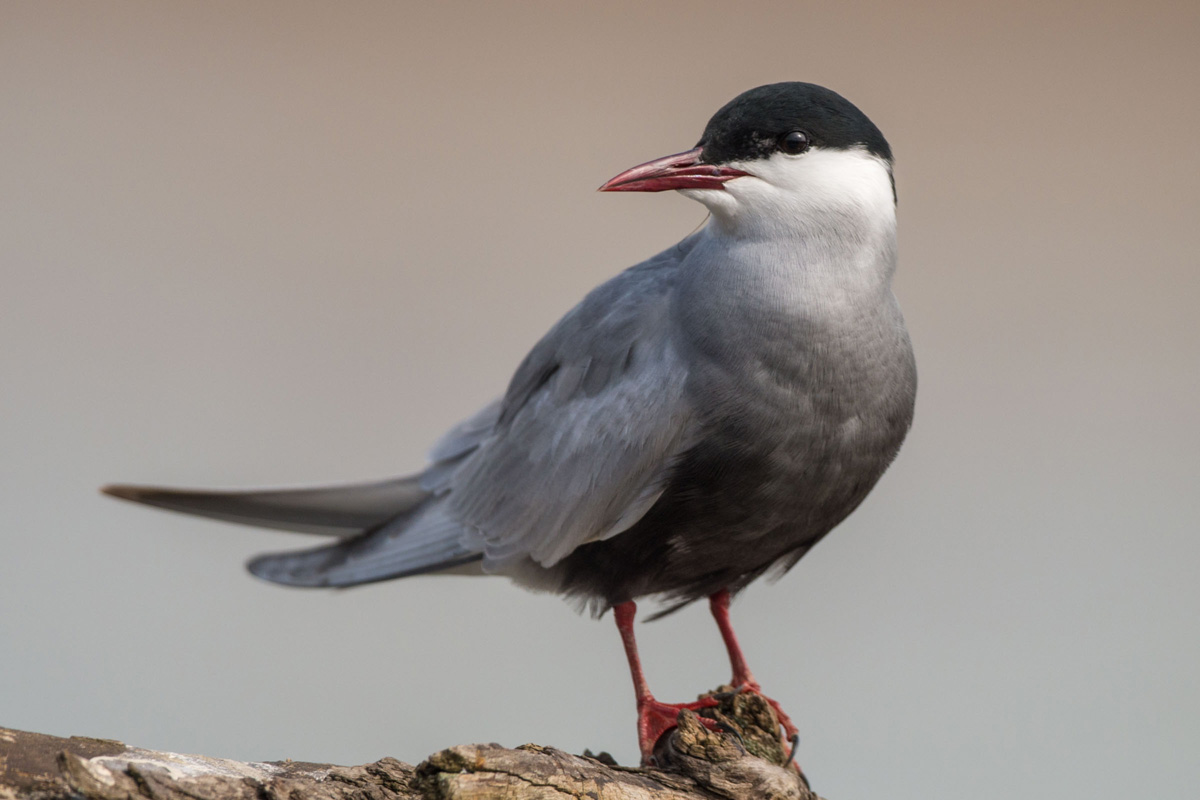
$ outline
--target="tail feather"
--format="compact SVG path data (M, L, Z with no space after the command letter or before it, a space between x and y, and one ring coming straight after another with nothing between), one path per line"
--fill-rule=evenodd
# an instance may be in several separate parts
M297 532L346 537L373 528L402 513L416 509L430 494L419 486L417 476L368 483L315 488L224 492L110 484L101 490L107 495L169 510L237 523Z
M308 587L345 587L432 572L446 571L482 559L482 553L470 545L463 526L446 515L437 501L431 501L413 512L402 514L379 527L335 543L305 550L260 555L248 562L247 567L257 577L280 584Z

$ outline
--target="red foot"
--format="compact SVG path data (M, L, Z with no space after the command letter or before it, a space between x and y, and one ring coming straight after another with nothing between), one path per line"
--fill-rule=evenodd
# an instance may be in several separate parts
M718 706L719 702L711 697L688 703L671 704L660 702L651 697L638 699L638 732L643 766L651 763L655 748L662 735L677 727L678 714L681 709L696 710ZM700 722L711 730L722 730L717 722L700 716Z
M726 589L710 595L710 609L720 631L729 655L733 672L732 683L739 691L750 691L764 698L774 710L781 725L785 729L787 741L794 741L799 731L790 718L775 700L764 695L749 668L733 630L729 615L731 596Z

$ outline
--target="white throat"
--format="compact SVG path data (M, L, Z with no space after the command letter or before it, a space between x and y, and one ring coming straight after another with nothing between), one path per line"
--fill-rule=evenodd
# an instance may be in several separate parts
M896 260L896 220L893 187L887 163L861 149L811 150L797 157L778 153L769 158L732 165L751 174L726 182L724 190L685 190L681 192L707 206L713 214L703 233L714 253L723 251L728 264L759 274L742 276L787 304L855 305L866 296L888 294Z

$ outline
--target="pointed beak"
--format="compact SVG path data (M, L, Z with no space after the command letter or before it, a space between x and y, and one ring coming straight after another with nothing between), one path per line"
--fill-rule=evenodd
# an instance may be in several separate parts
M680 189L723 189L724 182L750 174L730 167L700 163L701 147L689 151L657 159L626 170L599 187L598 191L651 192Z

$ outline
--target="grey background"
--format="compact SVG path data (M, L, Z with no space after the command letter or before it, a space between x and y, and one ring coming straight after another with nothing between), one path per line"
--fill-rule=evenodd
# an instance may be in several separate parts
M250 554L312 540L165 515L99 497L95 487L114 480L220 487L325 483L411 471L438 433L499 392L527 347L593 284L681 238L703 220L702 208L677 195L598 195L593 188L631 164L691 147L711 112L743 89L773 80L810 79L843 92L880 124L897 151L902 255L898 284L922 371L916 425L901 457L864 507L778 584L753 586L733 608L753 668L803 728L802 764L828 798L1193 797L1200 772L1197 355L1200 6L1193 2L1015 4L989 9L954 3L378 5L2 3L0 20L0 724L45 732L113 737L146 747L250 759L415 760L466 740L610 750L626 764L636 757L633 699L615 630L499 580L421 578L338 593L291 591L253 581L240 567ZM702 607L639 629L652 688L664 699L684 700L728 678L720 643Z

